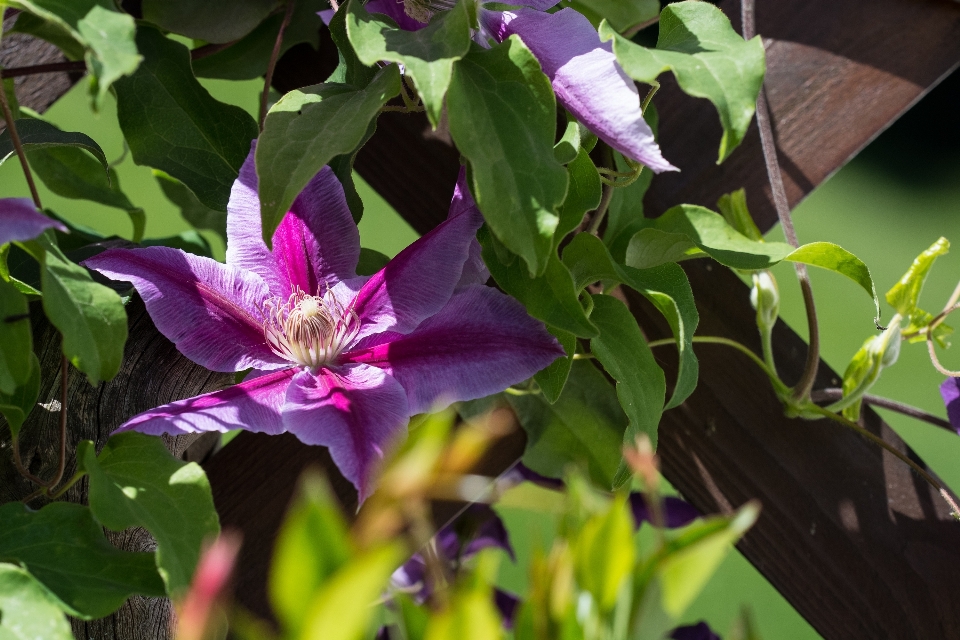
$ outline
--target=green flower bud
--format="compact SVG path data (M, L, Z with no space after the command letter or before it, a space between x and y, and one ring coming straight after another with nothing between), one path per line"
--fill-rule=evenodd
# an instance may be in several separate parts
M757 312L757 323L762 332L772 330L779 313L780 298L777 284L773 274L765 270L753 273L753 286L750 296L751 304Z

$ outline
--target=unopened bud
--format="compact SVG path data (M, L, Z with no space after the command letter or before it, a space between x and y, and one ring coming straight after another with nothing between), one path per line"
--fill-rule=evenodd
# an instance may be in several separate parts
M757 312L757 323L759 328L764 331L770 331L776 322L779 314L780 297L778 287L775 279L771 272L765 270L753 273L753 285L750 296L751 304Z

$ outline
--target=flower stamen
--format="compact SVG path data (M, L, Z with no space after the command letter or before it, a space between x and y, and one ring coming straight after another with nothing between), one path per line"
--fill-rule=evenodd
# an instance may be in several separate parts
M311 296L297 288L283 304L271 299L264 310L264 336L272 351L283 358L312 369L334 362L342 350L352 342L359 331L360 323L357 314L351 309L344 308L334 296L329 296L330 300L325 300L325 296Z

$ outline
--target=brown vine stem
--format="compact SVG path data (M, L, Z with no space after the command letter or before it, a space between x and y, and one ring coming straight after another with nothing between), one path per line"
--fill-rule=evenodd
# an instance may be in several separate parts
M862 397L863 402L869 405L891 410L953 432L955 431L950 422L929 413L919 408L887 398L865 393ZM843 390L839 388L826 388L811 392L811 398L812 402L832 402L843 398Z
M842 416L817 405L810 404L804 408L834 421L848 428L892 454L908 466L930 485L937 490L945 501L950 507L954 518L960 519L960 507L956 500L942 484L928 472L884 440L856 423Z
M37 209L41 210L42 206L38 192L19 136L16 127L12 113L6 96L6 92L4 88L0 88L0 107L2 107L3 114L7 129L19 160L33 200Z
M259 121L259 126L262 132L267 112L267 107L269 99L269 93L275 68L279 55L285 32L292 18L292 14L295 6L295 0L287 0L286 7L283 20L278 31L265 76L264 87L261 95Z
M764 88L762 86L757 99L756 116L767 173L776 210L786 240L793 247L799 247L799 242L792 220L776 149ZM804 264L795 261L794 266L802 293L808 322L809 346L804 371L793 392L794 399L801 402L807 399L813 386L819 365L820 357L819 330L816 309L809 275ZM747 41L755 36L754 0L741 0L741 10L743 37Z

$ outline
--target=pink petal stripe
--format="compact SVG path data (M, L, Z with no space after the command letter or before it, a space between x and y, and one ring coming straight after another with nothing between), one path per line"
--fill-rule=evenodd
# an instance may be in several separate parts
M360 249L359 233L348 208L342 186L329 168L325 166L301 192L273 236L273 252L268 251L263 241L254 157L255 142L233 187L228 205L227 230L227 263L257 273L266 283L273 295L285 299L297 288L314 296L340 280L354 277Z
M348 362L363 362L382 368L396 378L405 390L412 414L433 410L440 404L473 399L496 393L528 378L564 353L554 337L547 332L542 323L530 317L519 302L490 287L474 285L458 290L441 311L421 324L415 331L403 336L394 336L390 342L346 353L343 357Z
M67 227L60 222L49 217L38 211L31 200L24 198L1 198L0 203L0 246L15 241L24 241L34 239L47 229L54 228L64 232L68 232Z
M362 322L358 340L370 335L387 331L407 333L444 306L459 283L472 243L476 242L475 234L484 221L475 206L447 220L402 251L380 271L372 276L360 290L352 306Z
M192 433L213 431L222 432L238 429L275 435L283 432L283 425L280 412L290 380L296 372L294 367L259 376L223 390L171 403L140 414L123 424L117 431L137 431L151 435Z
M144 300L148 311L159 331L174 343L186 357L211 370L229 372L252 368L270 370L290 366L288 362L275 355L264 340L262 306L269 296L266 285L257 275L205 258L185 253L180 250L159 246L137 249L111 249L88 259L83 264L114 280L131 282Z
M485 28L501 41L514 34L518 35L539 61L544 72L551 81L558 101L595 134L612 147L658 172L677 169L664 159L649 126L643 119L640 108L640 97L634 84L618 64L610 42L601 42L597 31L583 15L569 7L552 14L525 9L514 12L482 11L481 18Z
M360 502L372 492L372 474L377 463L383 458L385 449L395 440L402 436L409 414L404 390L397 381L380 369L362 364L351 364L333 369L322 369L316 374L304 370L296 374L290 384L283 409L284 427L306 444L327 446L333 460L345 478L357 486Z

